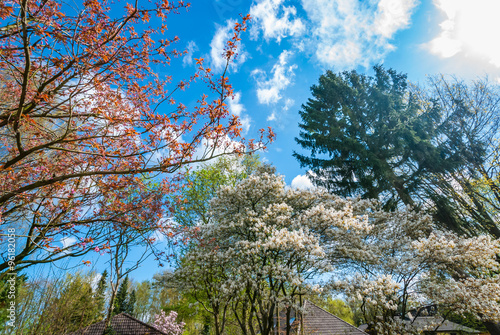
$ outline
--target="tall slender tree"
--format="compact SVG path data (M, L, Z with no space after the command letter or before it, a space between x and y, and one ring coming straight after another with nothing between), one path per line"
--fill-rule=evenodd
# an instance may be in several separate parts
M125 311L127 313L131 315L134 315L134 311L136 300L136 291L133 289L130 293L129 297L128 297L126 305L127 307Z
M100 321L103 319L105 302L105 297L107 286L108 272L106 268L101 275L94 294L94 299L96 306L97 315L96 316L96 321Z
M113 315L119 314L127 311L127 306L129 283L128 274L121 282L121 283L116 294L116 296L114 302Z
M444 173L434 173L427 175L421 184L422 193L434 204L436 219L448 227L472 235L487 233L500 239L500 185L498 177L500 170L500 88L485 78L468 83L456 78L441 75L429 78L428 87L414 89L419 101L435 101L439 106L446 121L442 123L443 135L436 140L460 155L460 167Z

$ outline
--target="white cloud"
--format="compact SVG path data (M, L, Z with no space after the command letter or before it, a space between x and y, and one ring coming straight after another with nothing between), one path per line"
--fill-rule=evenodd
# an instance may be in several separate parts
M65 248L71 246L75 244L77 240L75 237L64 237L60 239L61 244L62 242L63 248Z
M417 0L381 0L377 2L344 0L303 0L302 4L308 15L311 33L309 42L311 50L316 50L315 56L324 66L333 67L337 70L350 68L360 65L367 66L382 59L390 51L395 48L390 42L396 32L409 26L412 12L417 4Z
M279 94L290 85L294 76L294 70L298 67L295 64L291 65L288 64L288 60L292 54L291 52L285 50L280 55L277 63L273 67L271 71L272 77L268 79L264 71L259 69L253 71L252 74L257 81L257 97L260 104L273 104L278 102L283 97Z
M241 92L236 92L232 98L230 98L228 103L229 109L232 114L237 116L241 116L242 112L245 111L244 105L240 103L241 96Z
M102 274L100 273L95 273L92 278L91 281L91 287L93 291L96 291L98 287L99 281L101 280L102 276Z
M283 108L284 111L288 111L295 103L295 101L293 99L289 98L287 98L285 102L285 104Z
M226 65L226 60L223 56L225 46L227 41L233 37L233 29L235 25L236 21L234 20L227 20L225 25L217 25L217 29L215 34L210 44L211 49L210 54L211 65L214 71L220 71L224 69ZM243 46L239 41L238 43L237 56L230 65L230 68L236 71L239 65L245 62L248 56L248 54L244 51Z
M282 112L280 116L286 115L288 110L293 106L295 102L293 99L287 98L284 103L283 107L282 108ZM276 110L274 108L271 113L267 118L266 120L269 121L277 121L282 118L279 118Z
M250 127L251 122L251 118L247 116L242 114L245 110L244 104L240 103L241 96L241 92L236 92L233 97L229 99L228 103L229 111L234 115L239 116L242 127L242 132L244 136L248 131Z
M377 34L385 38L390 39L399 30L409 26L410 22L410 16L414 7L416 6L417 2L415 1L387 0L381 0L378 4L377 13L373 25Z
M193 53L199 50L195 42L193 41L189 41L186 48L187 52L183 58L182 62L184 67L189 66L193 64Z
M272 111L272 113L268 116L266 120L269 121L276 121L277 119L276 111Z
M308 175L298 175L292 180L291 185L292 189L293 188L305 190L308 189L313 189L314 187L313 183L311 181L307 176Z
M299 36L305 31L305 26L300 18L296 18L297 12L296 8L292 6L282 6L284 0L261 0L253 4L250 9L250 16L251 14L253 24L250 31L253 39L257 39L261 30L263 36L266 40L273 39L280 42L282 38L290 36Z
M60 241L62 244L62 249L73 246L77 241L78 240L74 237L70 236L71 237L64 237L60 239ZM66 252L68 252L67 250Z
M483 58L497 67L500 67L500 46L496 41L497 37L496 34L500 29L500 20L498 20L498 14L500 11L500 1L482 0L471 1L469 0L434 0L434 5L444 13L447 18L440 24L441 30L440 34L426 45L432 53L436 54L444 58L448 58L460 54L464 56L474 56L479 58Z

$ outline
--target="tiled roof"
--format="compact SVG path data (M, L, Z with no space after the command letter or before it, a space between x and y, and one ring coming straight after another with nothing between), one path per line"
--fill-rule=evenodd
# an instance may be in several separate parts
M116 333L116 335L168 335L154 327L143 322L125 313L122 313L115 316L111 319L111 325L113 329ZM105 327L105 321L100 322L96 323L72 333L68 335L102 335L104 331Z
M453 322L442 318L437 316L420 316L413 320L412 325L418 329L427 329L434 330L439 325L436 332L446 332L444 333L453 332L461 332L470 334L479 333L481 332L473 329ZM410 323L410 320L404 320L404 322Z
M304 329L304 333L310 335L342 335L346 334L359 335L363 334L366 335L366 333L336 316L319 307L308 301L305 301L304 306L305 312L303 316Z

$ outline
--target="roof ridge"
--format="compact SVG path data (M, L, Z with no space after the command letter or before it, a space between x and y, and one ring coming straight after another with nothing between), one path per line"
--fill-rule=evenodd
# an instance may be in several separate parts
M161 333L161 334L168 335L168 334L160 330L154 326L144 322L132 316L125 312L123 312L121 313L116 315L115 317L119 315L123 315L143 325L153 329Z
M349 323L335 315L328 311L315 304L310 301L306 299L305 302L306 303L308 303L331 315L342 322L360 331L361 332L366 334L367 333L357 327Z

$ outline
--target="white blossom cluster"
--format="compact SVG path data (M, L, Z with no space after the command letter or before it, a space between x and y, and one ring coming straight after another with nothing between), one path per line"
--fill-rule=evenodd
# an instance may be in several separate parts
M401 289L401 285L393 280L392 275L383 275L373 280L369 280L359 274L355 276L354 280L346 281L340 281L334 284L336 287L344 292L349 296L365 303L373 308L380 306L388 310L397 310L398 306L397 303L399 290Z
M432 267L425 278L419 283L420 290L433 300L442 302L453 307L459 313L469 312L486 321L500 322L500 265L497 257L500 253L500 240L494 240L489 236L480 236L473 238L460 238L452 233L438 235L433 233L427 238L414 242L414 246L417 250L416 255L433 263Z

